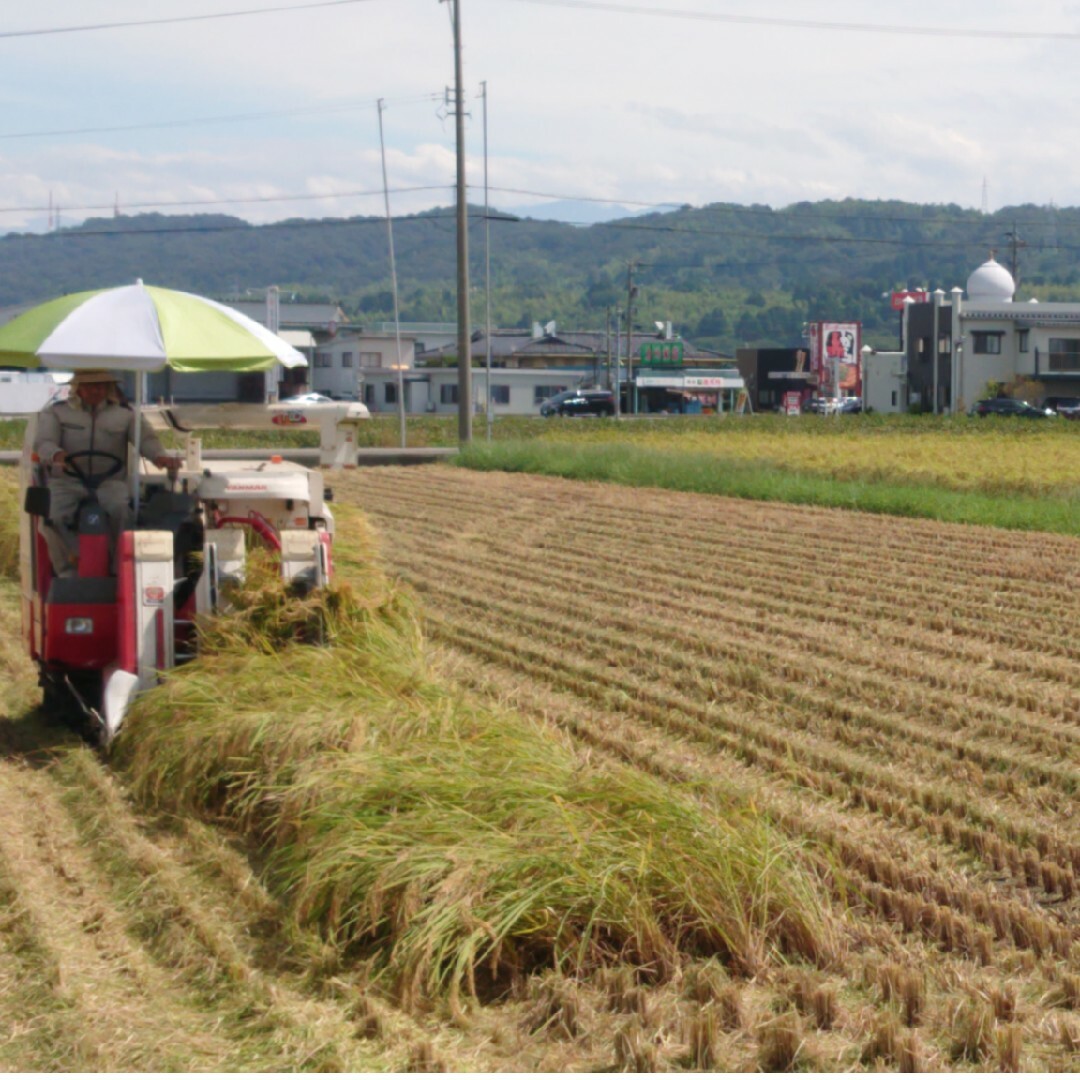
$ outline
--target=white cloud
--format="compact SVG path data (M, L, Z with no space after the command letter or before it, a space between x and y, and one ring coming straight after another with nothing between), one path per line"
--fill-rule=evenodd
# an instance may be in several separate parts
M624 202L788 202L850 195L978 205L984 175L997 203L1080 199L1068 156L1078 134L1069 79L1080 43L923 37L754 26L600 12L506 0L467 0L463 7L471 185L482 182L479 82L489 82L491 185ZM440 190L393 196L395 213L451 201L454 172L454 124L431 96L451 82L452 58L447 6L432 0L374 0L296 13L2 41L0 135L266 113L263 119L66 136L0 139L0 231L40 221L41 213L10 208L47 205L49 193L71 207L125 205L193 199L263 199L213 207L261 222L287 216L381 212L381 200L349 193L382 190L375 98L386 98L387 162L391 188L433 185ZM769 17L1010 30L1076 31L1080 6L1061 0L1035 0L1019 9L1013 2L962 0L932 9L887 8L850 0L746 0L628 0L646 7ZM89 7L84 0L54 0L10 29L183 14L179 1L111 0ZM325 196L276 203L265 200L284 195Z

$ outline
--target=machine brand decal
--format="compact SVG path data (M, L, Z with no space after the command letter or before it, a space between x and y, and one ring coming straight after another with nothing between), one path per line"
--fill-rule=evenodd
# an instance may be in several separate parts
M228 491L264 491L268 490L267 485L263 484L245 483L238 483L228 482L226 489Z
M271 422L276 425L281 426L287 426L304 425L308 423L307 417L304 413L297 411L289 411L275 414L272 418Z
M165 596L165 589L160 586L148 586L144 588L143 597L144 606L160 606L164 604Z

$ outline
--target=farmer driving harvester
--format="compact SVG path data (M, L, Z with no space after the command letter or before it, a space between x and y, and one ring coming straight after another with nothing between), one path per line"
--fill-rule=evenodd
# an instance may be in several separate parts
M74 576L78 562L77 521L81 506L95 496L106 515L110 541L110 557L114 562L118 537L129 525L131 492L127 473L128 445L134 445L136 414L123 399L115 373L103 370L83 370L72 376L70 399L47 406L39 415L34 450L47 470L50 495L49 523L43 530L54 571L58 576ZM179 461L168 453L143 417L139 441L140 453L160 468L175 468Z

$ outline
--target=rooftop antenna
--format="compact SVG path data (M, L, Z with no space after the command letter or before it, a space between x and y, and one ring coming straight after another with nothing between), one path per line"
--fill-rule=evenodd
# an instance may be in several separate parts
M114 209L114 218L118 218L121 216L120 211L119 197L118 190L115 194Z
M982 213L986 216L989 212L988 186L987 179L984 175L982 187Z

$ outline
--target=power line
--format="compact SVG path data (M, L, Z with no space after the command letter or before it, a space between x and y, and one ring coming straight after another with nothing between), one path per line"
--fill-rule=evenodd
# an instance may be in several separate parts
M195 15L174 16L161 18L42 28L29 30L0 32L0 38L20 38L96 31L205 21L324 8L338 7L370 2L372 0L316 0L316 2Z
M382 188L377 190L295 194L268 196L252 196L244 198L161 201L124 204L126 209L150 210L165 207L257 204L292 201L309 201L382 196ZM423 185L391 189L392 194L405 194L426 191L449 190L454 185L443 184L439 185ZM108 204L69 206L64 207L64 213L114 210L116 202ZM35 205L18 207L0 207L0 213L28 213L48 209Z
M120 125L7 133L0 133L0 140L10 140L46 137L108 133L196 126L206 124L239 122L293 116L326 114L369 109L373 108L372 102L366 100L353 102L240 114L223 115ZM419 102L441 100L442 94L433 92L412 98L395 100L392 104L411 104Z
M779 242L814 244L852 244L886 247L967 249L974 241L888 239L875 237L858 237L845 234L831 235L757 233L731 229L700 229L655 225L625 221L592 224L594 228L617 231L663 233L743 239L766 243ZM246 223L153 228L136 230L116 229L65 229L43 235L21 234L20 239L49 242L64 239L80 239L106 236L131 238L153 235L213 234L239 231L350 227L385 224L381 218L348 218L276 222L258 226ZM440 212L423 212L415 214L398 216L397 221L429 222L437 226L443 221L453 221L455 214ZM518 219L492 215L490 220L512 224L525 224ZM1061 250L1080 250L1079 246L1059 245ZM470 214L470 220L483 220L483 214Z
M685 201L654 202L621 198L616 199L569 193L546 192L529 189L499 187L492 185L490 191L556 200L657 209L685 208L692 214L729 214L737 217L760 216L781 222L791 209L776 209L730 204L714 204L696 207ZM231 206L373 197L383 195L381 189L320 193L288 193L279 195L125 202L125 210L152 210L166 208L209 206ZM880 215L869 211L851 214L833 214L800 210L796 219L849 223L859 221L926 224L949 224L955 227L967 226L985 228L988 221L972 209L973 219L967 221L942 215ZM429 184L390 189L393 195L453 189L453 184ZM69 205L64 208L66 213L108 211L115 208L115 203L104 204ZM0 206L0 214L44 212L45 206L35 205ZM1010 224L1036 228L1046 224L1042 219L1028 219L1009 216ZM586 226L598 223L582 221L561 221L564 225ZM1058 229L1080 228L1078 223L1058 223Z
M595 197L570 193L543 192L529 189L497 187L493 185L490 190L508 194L523 195L548 199L619 206L649 208L659 210L678 208L696 214L723 214L761 216L779 221L791 208L774 208L728 204L713 204L694 206L687 201L652 202L620 198ZM868 220L875 222L928 224L938 223L986 227L986 220L971 209L972 220L964 221L948 216L936 214L879 214L869 211L849 214L799 211L799 220L814 219L832 222L841 221L846 222ZM1017 219L1010 216L1010 220L1032 227L1044 224L1041 219ZM567 224L587 225L593 222L563 222ZM1066 224L1060 227L1080 227L1080 221L1072 226Z
M384 217L292 220L255 225L249 223L130 229L102 229L66 228L43 234L9 234L5 239L51 242L70 239L109 237L114 238L137 238L143 236L210 234L272 230L291 230L375 226L386 226ZM437 222L443 220L454 220L454 213L432 212L422 212L411 215L397 215L396 221ZM492 217L494 221L509 221L514 219Z
M523 3L625 15L636 15L774 28L804 29L818 31L845 31L894 35L999 40L1080 41L1080 33L1068 31L1043 31L972 29L953 27L935 27L825 20L800 19L742 15L675 9L593 0L516 0Z

